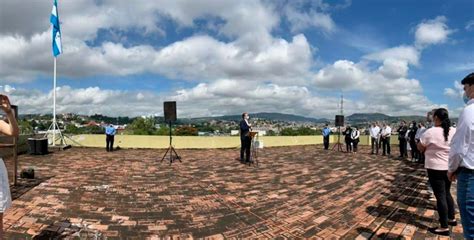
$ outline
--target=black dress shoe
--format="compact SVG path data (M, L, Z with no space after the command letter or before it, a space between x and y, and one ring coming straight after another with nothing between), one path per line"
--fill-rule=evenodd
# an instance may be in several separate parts
M450 221L452 220L448 220L448 225L451 226L457 226L457 221L455 220Z
M444 230L442 231L437 229L440 229L436 227L434 228L428 228L428 231L434 234L445 236L450 236L450 231L448 230Z

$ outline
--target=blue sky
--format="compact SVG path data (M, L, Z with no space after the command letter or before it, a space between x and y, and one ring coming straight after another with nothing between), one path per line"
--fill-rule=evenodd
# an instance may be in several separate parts
M474 71L474 0L439 1L435 0L411 1L407 0L327 1L322 0L306 1L218 1L214 0L194 1L94 1L90 0L64 1L58 0L62 32L63 53L58 58L58 111L90 114L99 113L114 116L162 115L162 101L175 99L178 103L178 115L185 117L232 114L243 112L282 112L314 117L331 117L336 114L341 90L345 96L345 113L368 112L381 112L392 115L422 114L435 107L447 107L453 115L463 107L459 82L467 74ZM0 0L0 44L0 77L1 91L10 96L23 113L51 113L52 66L50 13L53 1L34 1L29 5L16 1Z

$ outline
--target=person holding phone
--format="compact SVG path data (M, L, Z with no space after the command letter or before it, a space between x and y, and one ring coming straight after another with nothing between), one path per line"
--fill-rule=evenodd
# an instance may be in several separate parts
M0 220L0 239L3 239L3 215L6 210L11 206L11 195L9 186L8 173L5 165L2 159L0 157ZM6 113L6 120L0 120L0 133L9 136L18 137L19 131L18 125L8 97L0 94L0 107L2 111Z

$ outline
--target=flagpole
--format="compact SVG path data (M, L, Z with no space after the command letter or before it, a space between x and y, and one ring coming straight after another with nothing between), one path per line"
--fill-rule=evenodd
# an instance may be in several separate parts
M56 62L57 58L55 57L54 57L54 65L53 90L53 124L52 122L53 128L53 146L55 146L56 127L57 124L56 123Z

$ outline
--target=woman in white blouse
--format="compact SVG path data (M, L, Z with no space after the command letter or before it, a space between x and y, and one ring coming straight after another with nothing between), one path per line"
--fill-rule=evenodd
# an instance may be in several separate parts
M3 239L3 214L11 205L11 195L9 187L8 176L6 168L2 158L0 158L0 220L0 239ZM18 136L19 130L15 116L12 110L10 102L7 96L0 94L0 108L4 111L6 115L7 121L0 120L0 133L10 136Z

